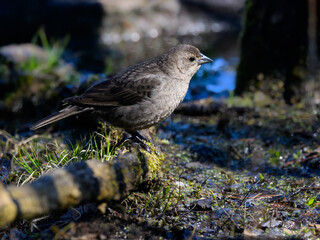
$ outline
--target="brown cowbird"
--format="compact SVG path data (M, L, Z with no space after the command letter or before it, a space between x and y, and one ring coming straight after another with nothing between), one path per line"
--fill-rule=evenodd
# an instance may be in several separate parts
M33 130L40 128L46 125L73 115L88 113L99 115L104 120L115 126L123 128L134 137L141 140L142 136L137 131L154 125L166 119L176 108L184 98L189 86L189 83L192 77L203 64L213 61L201 53L196 47L186 44L180 44L170 49L162 55L152 60L138 64L130 68L108 80L99 83L86 90L82 95L68 98L62 101L66 107L34 124L31 128Z

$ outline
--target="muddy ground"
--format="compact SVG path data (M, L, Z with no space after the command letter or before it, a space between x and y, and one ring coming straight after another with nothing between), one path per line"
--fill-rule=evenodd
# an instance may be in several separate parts
M30 221L18 221L1 230L2 239L160 239L316 239L320 237L320 209L319 180L320 166L319 157L320 153L316 110L303 105L287 106L283 102L264 98L262 103L255 99L255 104L244 98L237 98L230 102L218 103L210 99L186 103L171 117L156 128L155 144L166 156L162 166L162 172L152 180L120 201L100 204L91 203Z

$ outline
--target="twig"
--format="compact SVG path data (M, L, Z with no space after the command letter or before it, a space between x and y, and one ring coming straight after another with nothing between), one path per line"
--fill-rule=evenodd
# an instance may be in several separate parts
M248 198L249 194L252 193L253 186L254 187L261 181L259 180L254 184L252 185L247 193L244 197L242 201L240 203L236 210L238 210L241 206ZM228 217L224 222L221 227L222 228L226 223L229 219L234 223L234 222L231 217L231 216L228 215ZM239 230L239 228L235 223L235 225Z
M228 216L228 218L223 224L220 228L223 229L221 228L225 225L226 221L230 219L232 222L237 228L238 229L240 229L237 224L238 223L235 223L231 216L226 212L224 208L222 208L218 201L211 190L209 190L214 198L216 202L216 203L221 210Z

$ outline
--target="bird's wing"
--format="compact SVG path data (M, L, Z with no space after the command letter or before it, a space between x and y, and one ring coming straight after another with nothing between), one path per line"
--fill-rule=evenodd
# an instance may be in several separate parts
M152 92L156 90L161 84L161 78L154 75L151 75L143 77L137 78L131 81L123 81L121 82L109 80L104 81L89 88L86 92L79 96L71 98L65 99L64 102L66 104L76 104L98 106L119 106L132 105L137 103L143 100L151 97Z

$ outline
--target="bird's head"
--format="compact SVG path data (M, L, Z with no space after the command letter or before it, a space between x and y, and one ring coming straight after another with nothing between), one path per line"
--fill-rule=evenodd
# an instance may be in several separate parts
M170 59L168 63L177 69L179 73L178 74L184 75L189 78L191 79L191 78L198 70L201 66L203 64L213 62L213 60L209 58L200 52L199 49L191 45L185 44L181 44L172 48L168 51L169 59Z

